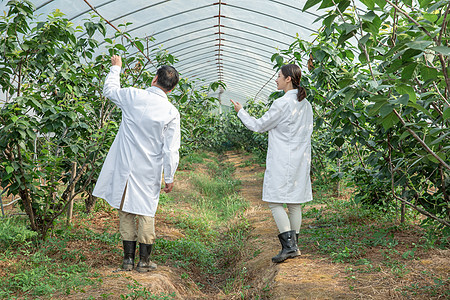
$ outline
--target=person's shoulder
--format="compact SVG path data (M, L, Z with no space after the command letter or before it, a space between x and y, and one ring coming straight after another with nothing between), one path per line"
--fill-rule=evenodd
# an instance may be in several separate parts
M279 107L283 107L287 105L290 99L289 95L286 94L281 97L274 100L272 106Z

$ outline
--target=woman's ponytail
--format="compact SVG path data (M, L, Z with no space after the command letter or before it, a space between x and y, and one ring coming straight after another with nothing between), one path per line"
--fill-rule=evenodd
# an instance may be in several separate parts
M297 89L297 99L300 103L303 99L305 99L307 95L306 90L304 87L300 86L301 75L301 71L300 67L294 64L293 64L282 65L281 70L282 74L286 77L291 77L293 87Z
M304 87L300 86L298 86L297 89L298 90L297 95L297 99L300 103L303 99L305 99L307 95L306 90Z

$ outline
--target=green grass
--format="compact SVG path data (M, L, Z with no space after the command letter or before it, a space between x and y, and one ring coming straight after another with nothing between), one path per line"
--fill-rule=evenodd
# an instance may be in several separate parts
M193 152L195 153L190 153L190 154L183 157L180 161L178 168L180 170L192 170L195 164L203 164L206 159L210 159L210 157L207 153L203 152Z
M326 257L333 262L346 265L347 277L350 290L354 289L357 282L358 274L388 272L395 278L403 278L409 275L413 270L408 262L421 259L417 253L425 254L427 250L437 248L437 237L427 233L430 229L418 227L415 212L409 211L405 224L398 224L396 210L391 208L383 210L354 203L350 200L337 199L330 196L326 197L325 192L319 202L323 205L319 207L307 207L318 204L314 202L306 204L303 217L310 220L301 227L299 246L320 257ZM428 279L422 280L423 284L414 284L400 288L401 293L406 297L412 297L416 295L426 295L432 297L439 295L448 295L449 278L443 278L430 274ZM401 236L409 236L410 240L416 238L415 242L404 242ZM425 282L435 282L426 286ZM376 261L371 260L376 257ZM443 239L442 235L439 239Z
M179 239L156 239L152 257L157 263L182 268L181 278L194 280L200 289L210 282L216 282L226 295L235 291L238 285L243 293L250 287L245 285L246 268L245 263L239 261L248 237L250 226L243 215L249 204L239 196L240 181L233 178L234 167L211 154L196 153L181 160L193 170L200 164L202 171L183 172L194 189L182 195L161 193L158 216L180 230L184 237ZM326 258L337 264L344 264L350 289L355 289L360 275L388 272L395 278L408 278L412 271L408 263L419 259L427 250L448 247L448 233L444 230L436 231L432 224L417 229L417 216L409 212L406 224L398 224L395 208L388 208L383 211L346 200L330 197L329 187L322 185L315 188L315 200L305 205L303 216L306 221L301 229L300 248L315 257ZM76 226L65 226L65 218L61 219L46 241L38 243L35 233L28 228L26 218L22 216L0 219L0 267L5 275L0 282L0 299L46 299L76 293L88 286L101 286L101 277L92 270L86 256L86 250L114 259L121 256L120 237L115 224L105 218L102 225L103 231L94 230L90 220L93 215L82 213L84 207L78 202L74 207L82 221ZM423 281L410 283L398 289L405 298L426 295L430 297L449 296L449 279L430 272L421 274ZM121 299L173 299L176 295L170 294L153 295L144 287L136 283L128 285L128 290L121 295ZM93 213L116 213L111 207L102 200L97 200ZM397 233L414 234L418 240L405 246L398 237ZM71 246L73 242L85 243L92 248L82 250ZM377 254L377 260L369 255L370 251ZM101 296L106 299L110 296L106 293Z
M249 205L238 194L240 181L233 178L234 169L232 165L223 163L220 158L210 157L207 162L205 160L206 172L190 172L189 179L195 190L189 195L184 195L183 201L192 205L188 212L179 207L178 202L169 194L164 196L160 203L161 215L165 215L165 219L170 222L176 227L182 230L184 237L176 240L157 239L155 243L155 260L160 263L173 265L188 270L200 270L204 275L208 274L209 279L227 275L227 278L234 278L240 274L231 274L228 270L234 270L234 262L239 258L241 250L244 246L249 232L249 224L242 214ZM197 287L202 288L203 284L199 282ZM172 214L165 214L164 211L173 212Z
M89 271L90 267L83 262L75 264L68 264L62 261L57 261L39 251L32 253L28 253L24 251L15 255L15 257L9 257L7 259L16 258L17 263L12 267L10 275L8 278L0 282L0 298L9 299L13 293L24 298L34 298L39 297L48 298L55 294L65 290L68 295L72 288L99 284L101 280L98 275Z

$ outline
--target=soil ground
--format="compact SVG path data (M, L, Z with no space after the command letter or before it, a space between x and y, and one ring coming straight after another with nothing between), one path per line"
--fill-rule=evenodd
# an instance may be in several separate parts
M85 252L92 271L98 273L102 283L96 286L86 287L81 290L72 292L68 295L58 295L53 299L123 299L119 295L130 294L130 286L140 286L153 295L171 295L167 298L160 297L155 299L366 299L412 299L404 296L395 288L399 286L399 281L414 281L415 277L431 270L445 278L449 278L449 250L436 250L430 251L420 260L409 263L418 271L407 277L399 278L384 270L374 273L358 274L357 278L349 276L347 264L335 263L328 257L318 254L315 248L302 246L301 237L299 245L303 255L279 264L271 263L271 257L277 254L280 248L277 229L267 205L261 199L264 167L244 163L250 159L241 153L229 152L221 159L236 166L235 177L242 181L240 195L252 204L245 214L251 228L250 236L240 259L236 265L242 275L242 294L238 293L225 294L214 282L205 281L203 276L203 285L200 289L197 283L202 274L191 274L186 277L183 269L161 264L156 271L142 274L135 271L127 272L117 271L121 261L121 248L111 251L104 249L105 255L89 254L89 249L93 245L79 243L70 246ZM91 219L74 221L75 226L90 226L93 231L104 232L106 228L118 228L118 218L114 211L97 212ZM157 237L168 239L177 239L183 234L163 219L156 217ZM182 198L189 190L188 176L182 176L183 171L179 171L181 175L177 177L177 184L172 196ZM379 252L368 249L367 254L375 264ZM302 226L307 226L313 222L305 217ZM413 299L428 299L430 297L418 296ZM306 210L320 205L307 205ZM405 235L405 240L418 238ZM433 299L445 299L438 295ZM129 299L140 299L137 297L129 296Z

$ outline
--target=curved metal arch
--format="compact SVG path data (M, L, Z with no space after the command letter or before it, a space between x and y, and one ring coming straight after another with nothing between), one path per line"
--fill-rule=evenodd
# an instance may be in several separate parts
M285 32L281 31L275 29L270 27L262 26L253 22L246 21L244 20L238 19L231 17L225 17L225 19L227 19L243 23L266 29L288 37L294 39L295 39L295 36L293 36ZM230 28L230 26L226 25L224 25L224 28Z
M242 77L237 76L236 74L232 72L229 72L223 75L224 79L224 83L225 81L228 85L226 86L231 86L231 84L240 84L245 85L248 89L255 90L255 91L259 90L259 86L260 86L259 82L255 82L255 80L249 81L245 81L249 84L244 83L244 81L242 80L238 79Z
M196 61L191 61L190 64L197 63L190 67L191 68L183 66L181 67L178 66L174 66L176 69L183 73L185 72L189 72L189 70L198 69L197 65L198 66L206 64L208 64L207 67L210 68L214 68L216 71L218 67L219 66L217 62L217 57L212 57L208 56L210 57L204 57L200 59L202 60Z
M224 74L224 73L229 71L232 70L239 70L239 71L244 73L247 75L255 77L264 82L266 79L267 81L266 73L263 73L259 70L254 70L257 71L252 74L247 72L248 71L242 71L242 66L235 64L229 63L225 67L220 69L204 68L204 70L197 71L202 68L200 67L198 68L194 71L186 70L182 72L183 74L184 75L188 77L192 77L192 73L203 74L201 73L208 72L215 72ZM235 73L235 75L239 76L239 73Z
M275 3L285 7L289 7L289 8L297 10L303 13L309 14L316 17L320 17L319 15L312 13L308 11L303 11L303 9L287 4L279 1L273 0L267 0L267 1Z
M229 85L227 85L227 89L228 91L233 89L235 87L240 87L244 89L245 89L246 94L252 94L254 89L255 91L259 88L255 87L250 86L252 85L247 85L243 83L238 81L238 79L231 78L227 78L229 79L225 79L229 82Z
M235 30L236 31L245 33L250 35L251 36L257 36L262 38L267 39L273 42L277 42L284 45L289 46L289 44L282 41L276 40L263 35L258 34L247 31L242 29L238 29L231 27L227 27L227 29ZM225 38L226 40L227 33L224 33Z
M166 28L165 30L154 33L150 36L154 37L159 34L175 29L177 29L180 27L185 26L196 23L211 19L215 18L213 17L204 17L206 18L199 19L192 21L187 22L180 25L174 26L170 28ZM155 22L150 22L134 28L127 31L128 34L133 31L140 29L141 29L154 23ZM211 27L206 27L201 30L210 29L211 29ZM105 43L105 41L104 41L100 43L99 42L99 46ZM129 46L131 44L129 44L125 46Z
M196 54L194 54L186 58L182 59L179 60L179 63L175 64L178 68L181 67L185 67L183 66L188 65L194 61L191 61L191 58L196 57ZM255 60L264 64L270 64L267 60L261 59L259 57L264 57L261 54L250 51L249 52L254 54L258 56L258 57L259 58L252 58L255 59ZM202 48L203 51L203 49L214 48L214 52L215 51L219 50L212 45L211 46ZM221 55L222 57L223 53L233 53L237 54L235 52L223 50ZM239 49L239 48L227 46L224 45L223 49L230 48ZM186 61L187 59L187 63Z
M230 51L223 51L223 53L229 53L237 55L243 55L238 53L237 52L231 51ZM267 61L263 60L258 60L260 61L267 64L271 64ZM225 48L229 48L238 49L238 48L228 46L224 46ZM257 55L259 55L259 54L246 50L247 51L250 53ZM256 58L251 58L254 59Z
M248 45L245 44L238 41L233 40L229 39L228 39L224 41L227 43L235 44L247 47ZM259 48L251 47L253 49L257 49L259 51L269 54L271 56L275 53L270 51ZM264 45L268 47L270 46ZM229 33L228 36L230 36ZM233 37L235 37L234 35ZM236 37L238 37L237 35ZM274 48L273 50L275 50Z
M210 43L210 45L203 47L199 49L194 50L197 51L201 51L206 49L210 49L212 48L217 49L215 45L211 45ZM183 53L183 54L178 56L177 58L180 58L178 59L182 60L182 57L186 55L189 55L194 52L185 52L187 53Z
M192 48L197 46L201 46L209 43L214 43L214 41L212 40L206 40L189 46L179 49L178 49L174 51L169 49L174 48L172 47L167 47L166 50L168 50L170 54L176 56L175 54L181 51L188 50Z
M134 31L153 24L162 21L166 21L171 18L179 15L206 8L214 6L214 3L205 5L197 7L196 7L180 12L165 16L150 22L141 25L128 30L127 29L127 33L130 33ZM132 13L126 13L128 14L121 15L111 20L109 20L111 23L116 21L131 14ZM180 25L178 25L178 27L190 24L191 23L195 23L204 19L200 19L198 20L193 21ZM146 9L153 6L161 4L165 2L169 2L171 0L167 0L158 3L154 5L147 6L145 9ZM132 12L135 13L140 11L139 9ZM209 17L207 18L203 18L206 19L215 18L213 17Z
M36 6L36 11L45 6L54 1L55 0L50 0L42 4L37 7Z
M76 15L69 18L68 20L71 21L81 16L82 15L86 14L91 11L91 8L90 8ZM116 0L110 0L106 2L98 5L97 4L95 8L98 9L113 2L118 1ZM165 2L164 0L163 2Z
M218 71L217 65L215 64L209 64L211 65L204 66L204 65L196 67L192 69L186 69L180 70L182 69L177 69L180 73L184 74L185 72L187 73L192 72L196 72L201 69L212 69L216 71Z
M289 44L282 41L272 39L266 36L250 32L242 29L238 29L233 27L225 27L225 28L248 34L252 36L258 36L264 39L267 39L271 41L277 42L286 46L289 46ZM153 34L153 37L161 33L166 32L170 30L179 28L179 27L205 20L213 18L214 17L209 17L207 18L198 20L185 23L181 25L175 26ZM226 39L227 33L225 32L223 34L225 37L225 41ZM210 29L212 28L208 27L204 29ZM184 37L188 34L184 34L183 37ZM160 42L159 45L164 43ZM169 39L164 42L170 40L172 39ZM152 50L156 48L155 46ZM262 44L264 43L260 43L258 44Z
M239 50L245 51L246 53L250 53L256 55L260 57L264 57L265 59L265 56L259 53L254 52L247 49L242 49L232 46L225 44L223 46L224 49L229 48ZM240 55L242 55L237 53L236 52L224 50L223 52L226 53L232 53ZM269 62L264 60L264 62L270 64Z
M250 94L259 90L260 89L260 85L253 82L252 81L252 85L248 84L245 84L240 81L238 77L233 74L229 73L231 74L225 74L224 77L223 81L227 84L227 90L228 90L232 89L233 85L238 85L245 86L246 90L250 98ZM268 87L264 89L261 93L264 95L265 94L270 94L275 88L276 90L276 86L272 87Z
M255 68L257 67L267 69L268 72L272 72L274 71L273 69L266 66L261 65L257 65L253 64L253 65L247 61L243 60L245 61L241 61L235 62L246 66ZM224 54L220 57L222 57L225 59L222 61L226 62L228 62L227 61L231 63L228 59L237 59L236 57L229 55L224 55Z
M239 43L237 43L231 40L226 40L225 43L221 44L222 47L227 48L234 48L232 49L242 50L242 48L239 48L231 45L238 44L239 46ZM264 54L251 51L250 52L247 48L245 51L252 53L259 56L264 57L265 53L268 53L271 57L273 54L274 53L257 48L252 47L251 49L255 49L258 51L264 52ZM248 45L241 44L241 45L246 46ZM217 46L217 45L218 44L214 45ZM172 54L174 53L173 51ZM211 42L210 40L209 42Z
M200 61L206 57L197 57L194 55L190 57L185 59L184 59L182 64L174 64L175 68L180 69L185 69L186 66L194 63L202 62ZM211 59L215 66L216 64L217 66L217 56L216 58L214 52L209 52L211 55L205 58ZM194 60L197 58L199 60ZM209 62L211 61L206 61Z
M167 42L172 40L180 38L185 37L188 35L203 31L207 30L211 30L211 27L203 27L205 28L198 29L182 35L173 37L165 40L156 44L156 46L152 48L147 48L144 50L151 51L152 51ZM209 36L215 36L215 34L214 33L200 37L203 38ZM136 51L132 53L129 55L134 55L140 51Z
M201 72L194 74L189 77L192 77L203 78L203 76L212 75L214 74L221 75L223 79L224 73L224 71L223 71L219 73L218 74L217 70L209 70L207 71ZM242 74L237 74L236 72L227 70L229 71L226 72L233 74L235 76L242 76ZM250 76L250 74L243 72L243 74ZM222 82L223 80L226 84L226 81L222 79ZM257 79L261 80L260 78Z
M204 56L205 55L209 54L212 55L213 58L215 55L214 51L205 51L207 52L200 53L196 53L192 54L188 57L184 58L183 61L185 64L173 64L178 68L179 68L185 65L186 63L190 63L194 61L196 60L194 59L202 59Z
M219 73L225 74L227 72L232 73L237 76L240 77L244 76L242 75L246 75L250 78L257 78L257 79L262 81L262 82L266 81L268 77L265 76L258 73L259 74L253 73L253 74L248 72L244 69L240 68L237 66L231 65L227 65L227 68L226 68L220 72ZM201 72L196 75L198 75L202 74L202 72ZM215 71L218 72L216 69Z
M267 73L268 72L272 73L274 70L265 66L257 65L248 65L250 64L246 61L238 62L235 61L233 62L227 59L236 59L236 57L227 55L223 55L220 57L226 58L222 61L226 63L219 67L221 68L225 68L228 64L227 63L233 64L234 65L241 64L251 68L261 67L267 69ZM205 66L201 66L190 69L191 68L182 69L177 67L177 70L182 73L187 72L194 72L202 68L209 68L207 69L216 68L220 66L216 64L210 64L212 65Z
M236 91L240 92L246 97L250 97L250 96L253 92L252 88L236 82L231 86L226 85L228 86L227 87L226 91L231 92ZM249 90L250 88L250 92Z
M195 60L193 61L190 59L195 58L199 58L194 54L189 57L184 59L181 63L177 64L173 64L178 68L185 67L185 66L190 64L194 62L195 62ZM259 58L252 58L255 60L265 64L268 63L266 60L263 60ZM231 51L228 53L232 53ZM215 49L213 50L218 50L216 49ZM211 53L213 53L212 51Z
M272 48L266 44L259 42L258 42L254 40L239 36L227 33L226 36L228 36L249 42L250 42L265 46L265 47ZM225 41L230 41L229 39L225 39ZM241 45L249 46L248 45L242 44L241 42ZM275 50L275 48L272 49ZM267 49L266 51L268 51Z
M223 73L230 69L231 68L237 70L242 66L236 64L230 63L229 62L226 66L226 67L221 68L221 70L216 69L206 68L205 69L209 71L209 70L214 71L220 73L220 72ZM263 81L267 79L266 74L267 73L263 73L259 70L253 70L258 72L256 72L252 74L251 75L257 77L261 80L263 80ZM188 75L186 76L189 76L189 74L194 72L195 71L186 70L181 73ZM250 75L251 74L249 73L246 75Z
M283 19L272 15L246 8L238 6L233 4L228 4L227 2L226 6L228 7L232 7L238 9L243 10L254 13L259 15L263 15L267 17L269 17L275 19L279 21L285 22L292 25L308 30L312 32L316 32L316 31L312 29L302 25L289 21Z
M238 36L231 34L225 33L226 36L228 36L249 42L250 42L263 46L270 48L272 48L271 47L264 43L243 37ZM177 37L172 38L162 41L159 45L167 42L174 39L179 38L182 36L177 36ZM184 37L193 33L195 33L199 32L199 30L195 30L195 31L187 33L186 32L183 36ZM215 36L214 32L213 34L204 35L204 36L197 38L199 39L204 38L209 36L213 37ZM235 40L223 39L225 42L230 41L234 42L232 43L236 43L238 42L233 41ZM275 52L272 52L258 48L259 50L267 52L272 54ZM237 44L240 44L244 46L248 46L248 45L240 43ZM173 45L173 46L177 46L183 42ZM208 29L212 29L210 28L205 28L201 30L200 31ZM155 48L151 48L151 50L152 50L158 47L153 47ZM213 40L217 40L219 39L215 39ZM168 50L171 46L169 46ZM275 50L275 48L272 49Z
M252 96L253 92L258 90L258 88L257 87L253 88L248 86L241 83L235 79L227 79L227 81L231 84L227 84L227 89L225 90L231 92L235 91L240 92L242 93L244 97L252 98L251 94ZM272 92L272 91L268 90L267 91L260 93L261 97L263 98L267 97L267 99ZM209 78L213 77L215 76L213 75L208 75ZM205 78L206 81L208 78ZM209 79L210 81L211 80L213 79Z

